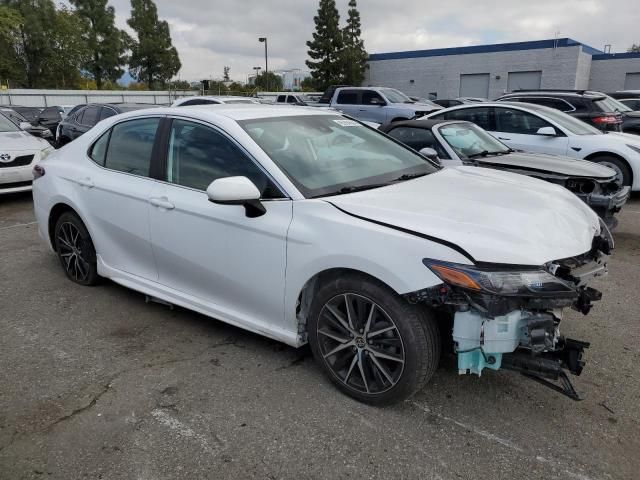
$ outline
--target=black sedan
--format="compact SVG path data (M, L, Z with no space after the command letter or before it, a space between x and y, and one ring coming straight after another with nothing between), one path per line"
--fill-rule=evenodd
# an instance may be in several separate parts
M118 114L141 109L157 107L156 105L137 103L113 103L109 104L88 104L66 117L58 126L56 136L56 141L58 148L74 140L89 130L100 121L107 118Z
M23 116L11 108L3 107L0 110L0 114L7 118L18 127L34 136L42 138L53 144L53 135L48 128L40 126L35 126L31 123Z
M616 173L610 168L588 161L559 156L529 153L512 150L480 127L470 122L460 121L430 120L426 119L405 121L382 125L379 129L396 140L432 159L438 159L443 166L474 166L508 171L533 177L563 186L576 195L586 203L612 228L618 223L615 214L619 212L630 196L630 187L624 187L615 179Z

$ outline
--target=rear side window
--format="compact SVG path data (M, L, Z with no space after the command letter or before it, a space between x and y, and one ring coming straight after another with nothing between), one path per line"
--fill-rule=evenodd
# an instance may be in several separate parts
M411 148L417 151L419 151L424 148L431 148L435 150L440 158L446 159L450 158L445 149L440 144L429 129L408 127L403 126L395 128L388 133L388 135Z
M279 103L285 103L286 101L286 95L279 95L276 101Z
M337 99L337 104L358 104L358 91L350 90L343 90L339 92Z
M556 109L565 112L573 111L575 109L568 103L560 99L550 98L526 97L518 98L518 101L530 103L544 106Z
M107 148L109 142L109 138L111 131L109 130L102 135L93 145L89 153L90 158L96 163L101 166L105 166L105 159Z
M491 108L485 107L479 107L477 108L472 108L455 110L444 113L444 118L447 120L460 120L469 121L476 124L482 128L489 131L494 130L491 117ZM434 118L440 118L438 115Z
M119 123L112 128L107 150L104 166L109 169L142 176L149 176L152 152L156 133L160 120L159 118L145 118Z

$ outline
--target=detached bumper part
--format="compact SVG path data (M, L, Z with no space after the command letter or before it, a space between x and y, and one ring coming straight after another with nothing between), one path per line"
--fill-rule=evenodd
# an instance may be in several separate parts
M458 369L460 374L472 373L480 375L483 369L488 368L494 370L504 368L521 372L526 377L536 381L575 400L581 399L564 371L579 375L584 367L582 356L584 349L589 347L588 343L567 339L559 335L558 328L559 321L552 312L545 313L517 310L503 316L490 318L469 310L456 312L454 320L453 338L457 353ZM551 383L558 380L559 384Z
M601 193L581 194L576 194L580 198L596 212L604 221L610 229L615 227L618 222L614 215L619 212L628 200L631 194L631 187L626 186L620 188L617 192L610 194Z

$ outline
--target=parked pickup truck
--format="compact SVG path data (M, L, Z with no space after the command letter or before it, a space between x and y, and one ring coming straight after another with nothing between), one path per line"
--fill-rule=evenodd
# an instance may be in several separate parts
M401 92L392 88L376 87L355 87L335 86L329 88L323 95L320 100L315 106L331 107L359 120L382 124L390 122L419 118L443 107L433 104L415 102Z

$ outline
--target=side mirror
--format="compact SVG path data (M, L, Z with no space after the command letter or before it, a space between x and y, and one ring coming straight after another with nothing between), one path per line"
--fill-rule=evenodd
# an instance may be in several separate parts
M20 122L19 127L22 130L27 130L31 128L32 128L32 124L28 122Z
M372 105L381 106L385 106L386 104L386 102L379 98L375 97L370 100L370 104Z
M536 133L537 135L553 137L557 136L557 132L555 128L550 126L545 126L547 127L541 127Z
M419 153L424 156L438 163L440 163L437 152L432 148L428 147L426 147L419 150Z
M235 176L216 179L209 186L206 191L208 197L211 202L224 205L244 205L247 217L254 218L265 214L266 210L260 201L261 193L252 181L244 176Z

